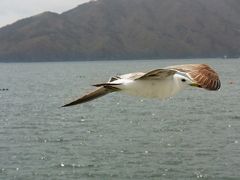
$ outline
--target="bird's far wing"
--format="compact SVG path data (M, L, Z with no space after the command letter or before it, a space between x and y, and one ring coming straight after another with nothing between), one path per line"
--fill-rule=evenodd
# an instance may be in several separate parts
M118 77L121 79L125 79L134 80L138 79L146 74L147 73L139 72L133 72L135 73L124 74Z
M168 69L157 69L150 71L146 73L135 80L155 80L164 79L175 74L176 72L176 70Z
M143 72L136 72L127 74L119 75L121 76L112 77L109 82L113 82L112 79L114 80L121 79L135 80L152 79L163 79L176 73L176 70L166 69L156 69L145 73Z
M166 69L170 69L175 70L181 73L183 73L189 76L189 77L203 88L208 89L206 90L211 90L216 91L214 90L219 90L221 86L221 83L218 74L209 66L205 64L187 64L183 65L179 65L166 67Z
M114 76L110 78L108 82L104 83L95 84L92 86L99 87L104 86L105 88L110 89L114 91L118 91L119 89L113 86L124 84L123 83L125 82L121 80L133 80L137 79L145 74L146 73L138 72L137 72L135 73L124 74L119 76Z
M66 104L63 106L61 107L66 107L75 105L87 102L95 99L105 95L109 93L114 92L110 89L107 89L103 87L100 87L91 92L85 95L74 101L70 103Z

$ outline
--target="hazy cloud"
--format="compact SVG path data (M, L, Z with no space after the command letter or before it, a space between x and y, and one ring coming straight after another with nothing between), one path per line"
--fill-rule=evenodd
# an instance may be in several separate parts
M19 19L31 16L46 11L50 11L60 13L68 10L69 9L76 7L76 6L85 2L87 2L90 0L0 0L0 27L14 22Z

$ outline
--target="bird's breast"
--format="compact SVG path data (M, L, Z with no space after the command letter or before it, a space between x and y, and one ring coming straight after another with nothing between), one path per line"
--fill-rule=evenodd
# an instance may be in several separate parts
M134 82L124 84L119 87L122 91L124 93L135 96L139 96L149 98L158 98L163 99L172 96L179 91L177 87L175 86L174 85L173 81L167 80L135 80L137 81L132 81Z

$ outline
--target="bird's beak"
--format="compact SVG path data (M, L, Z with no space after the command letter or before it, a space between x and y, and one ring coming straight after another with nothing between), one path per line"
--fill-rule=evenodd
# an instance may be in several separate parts
M202 88L202 86L196 83L191 83L190 86L201 88Z

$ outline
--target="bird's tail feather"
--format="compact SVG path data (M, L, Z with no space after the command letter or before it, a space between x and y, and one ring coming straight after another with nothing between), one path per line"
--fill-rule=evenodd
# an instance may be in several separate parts
M61 107L66 107L75 105L87 102L95 99L105 95L112 92L116 91L116 89L110 88L105 88L104 86L100 86L102 87L99 87L93 91L85 95L74 101L70 103L66 104L63 106Z

